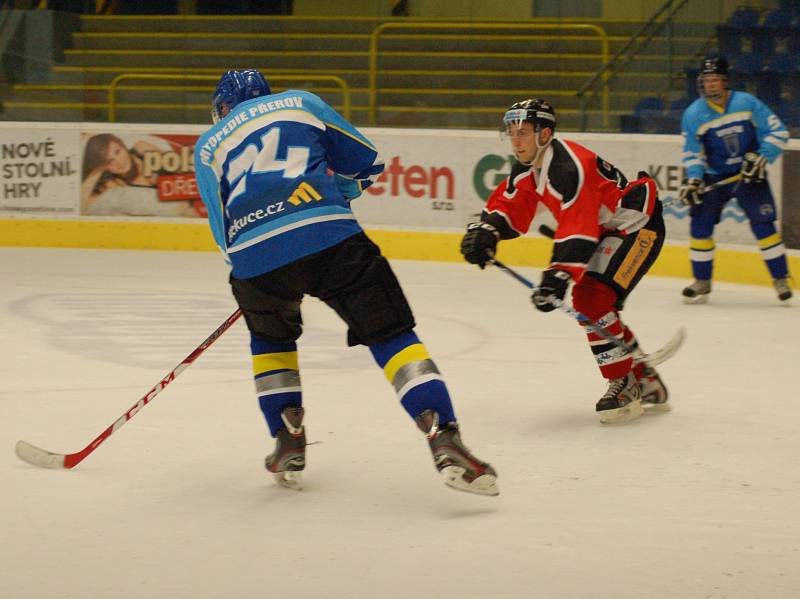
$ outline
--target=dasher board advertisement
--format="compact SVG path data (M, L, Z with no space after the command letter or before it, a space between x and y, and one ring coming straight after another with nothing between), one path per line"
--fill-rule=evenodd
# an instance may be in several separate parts
M205 218L206 213L199 195L194 174L193 153L197 135L172 133L158 133L154 126L154 132L134 131L94 131L81 133L82 155L80 213L84 216L182 217L191 218Z
M75 216L78 211L78 194L80 175L79 133L77 129L53 127L24 127L3 125L0 146L0 217L18 216L31 217Z

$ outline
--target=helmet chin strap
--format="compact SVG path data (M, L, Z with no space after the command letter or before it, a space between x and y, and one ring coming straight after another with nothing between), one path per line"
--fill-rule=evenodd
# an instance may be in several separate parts
M553 138L552 135L546 143L542 144L539 143L539 135L542 130L540 127L536 132L534 140L537 150L534 155L531 161L527 162L521 162L527 166L535 165L538 160L543 154L546 149L550 144Z

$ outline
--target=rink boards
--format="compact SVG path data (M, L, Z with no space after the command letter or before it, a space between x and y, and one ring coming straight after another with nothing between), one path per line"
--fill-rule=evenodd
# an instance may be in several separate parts
M171 250L215 250L194 181L193 145L205 127L188 125L134 125L91 123L4 123L0 155L0 246L123 248ZM352 205L360 221L389 258L461 261L458 246L465 225L475 219L492 189L508 174L512 160L507 142L491 131L386 129L363 128L363 132L376 144L387 165L381 179ZM561 136L584 144L632 178L642 169L654 178L665 206L668 242L652 273L689 278L687 209L675 201L682 177L680 136L565 133ZM743 212L734 201L725 210L716 234L715 279L767 285L770 281ZM800 209L793 200L800 192L800 141L792 140L786 153L769 169L769 179L783 218L783 231L793 273L800 267ZM135 185L91 193L93 158L98 146L111 140L133 149L140 162L141 180ZM538 224L552 224L552 216L539 213L527 237L501 244L500 257L511 265L544 266L549 260L551 242L536 232Z

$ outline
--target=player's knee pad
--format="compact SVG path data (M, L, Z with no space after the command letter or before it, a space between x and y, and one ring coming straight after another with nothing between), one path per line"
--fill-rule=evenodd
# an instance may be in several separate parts
M279 343L290 343L296 341L302 333L302 319L300 309L301 301L297 299L285 299L266 293L247 280L231 279L231 286L233 294L241 310L250 331L254 336L269 341Z
M415 325L413 314L398 281L385 258L379 255L373 258L360 276L346 287L340 290L332 297L323 300L333 308L348 325L348 344L352 346L360 344L368 345L381 341L399 333L413 329Z
M618 298L617 292L613 288L590 275L585 275L574 287L572 293L573 307L578 311L587 316L590 320L597 321L611 311L613 311Z

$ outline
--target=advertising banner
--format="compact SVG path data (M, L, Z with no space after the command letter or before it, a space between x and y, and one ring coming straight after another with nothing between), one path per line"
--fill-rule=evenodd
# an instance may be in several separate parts
M193 147L205 127L189 125L148 125L57 123L5 123L0 148L0 216L23 218L205 218L205 212L194 177ZM492 131L390 129L364 128L363 132L378 147L387 167L376 183L351 205L363 226L402 230L460 230L477 218L492 190L508 175L514 161L509 142ZM642 170L654 178L664 205L668 241L685 242L689 238L688 209L676 201L683 174L681 163L682 138L672 135L622 135L565 132L557 135L583 144L622 171L631 180ZM800 245L800 213L791 208L792 202L782 202L784 184L790 200L796 195L796 175L800 144L792 139L785 156L769 167L769 180L779 211L783 210L787 247L796 248ZM725 208L715 232L716 243L755 245L744 213L734 199ZM536 216L528 235L536 235L539 224L554 225L553 217L545 209Z
M114 133L106 131L82 132L81 137L82 150L80 212L84 216L186 217L193 218L205 218L206 214L199 195L194 175L193 152L198 135L131 131L121 131L115 127Z
M79 135L77 130L54 127L22 127L3 126L0 148L0 217L16 216L33 217L74 216L78 211L78 194L80 169L79 152Z
M499 134L487 131L470 131L364 129L364 133L377 145L386 162L386 169L377 183L351 205L364 226L461 229L477 217L493 189L508 175L514 160L508 142L501 140ZM565 133L559 137L573 140L587 147L618 168L632 181L643 170L655 179L664 208L668 240L685 241L689 238L688 209L676 201L683 174L681 162L682 138L668 135L618 135ZM750 245L754 242L744 213L735 200L727 204L715 233L716 242ZM781 159L769 167L769 181L776 198L781 198ZM536 236L539 224L553 225L554 221L547 211L537 214L529 233Z

